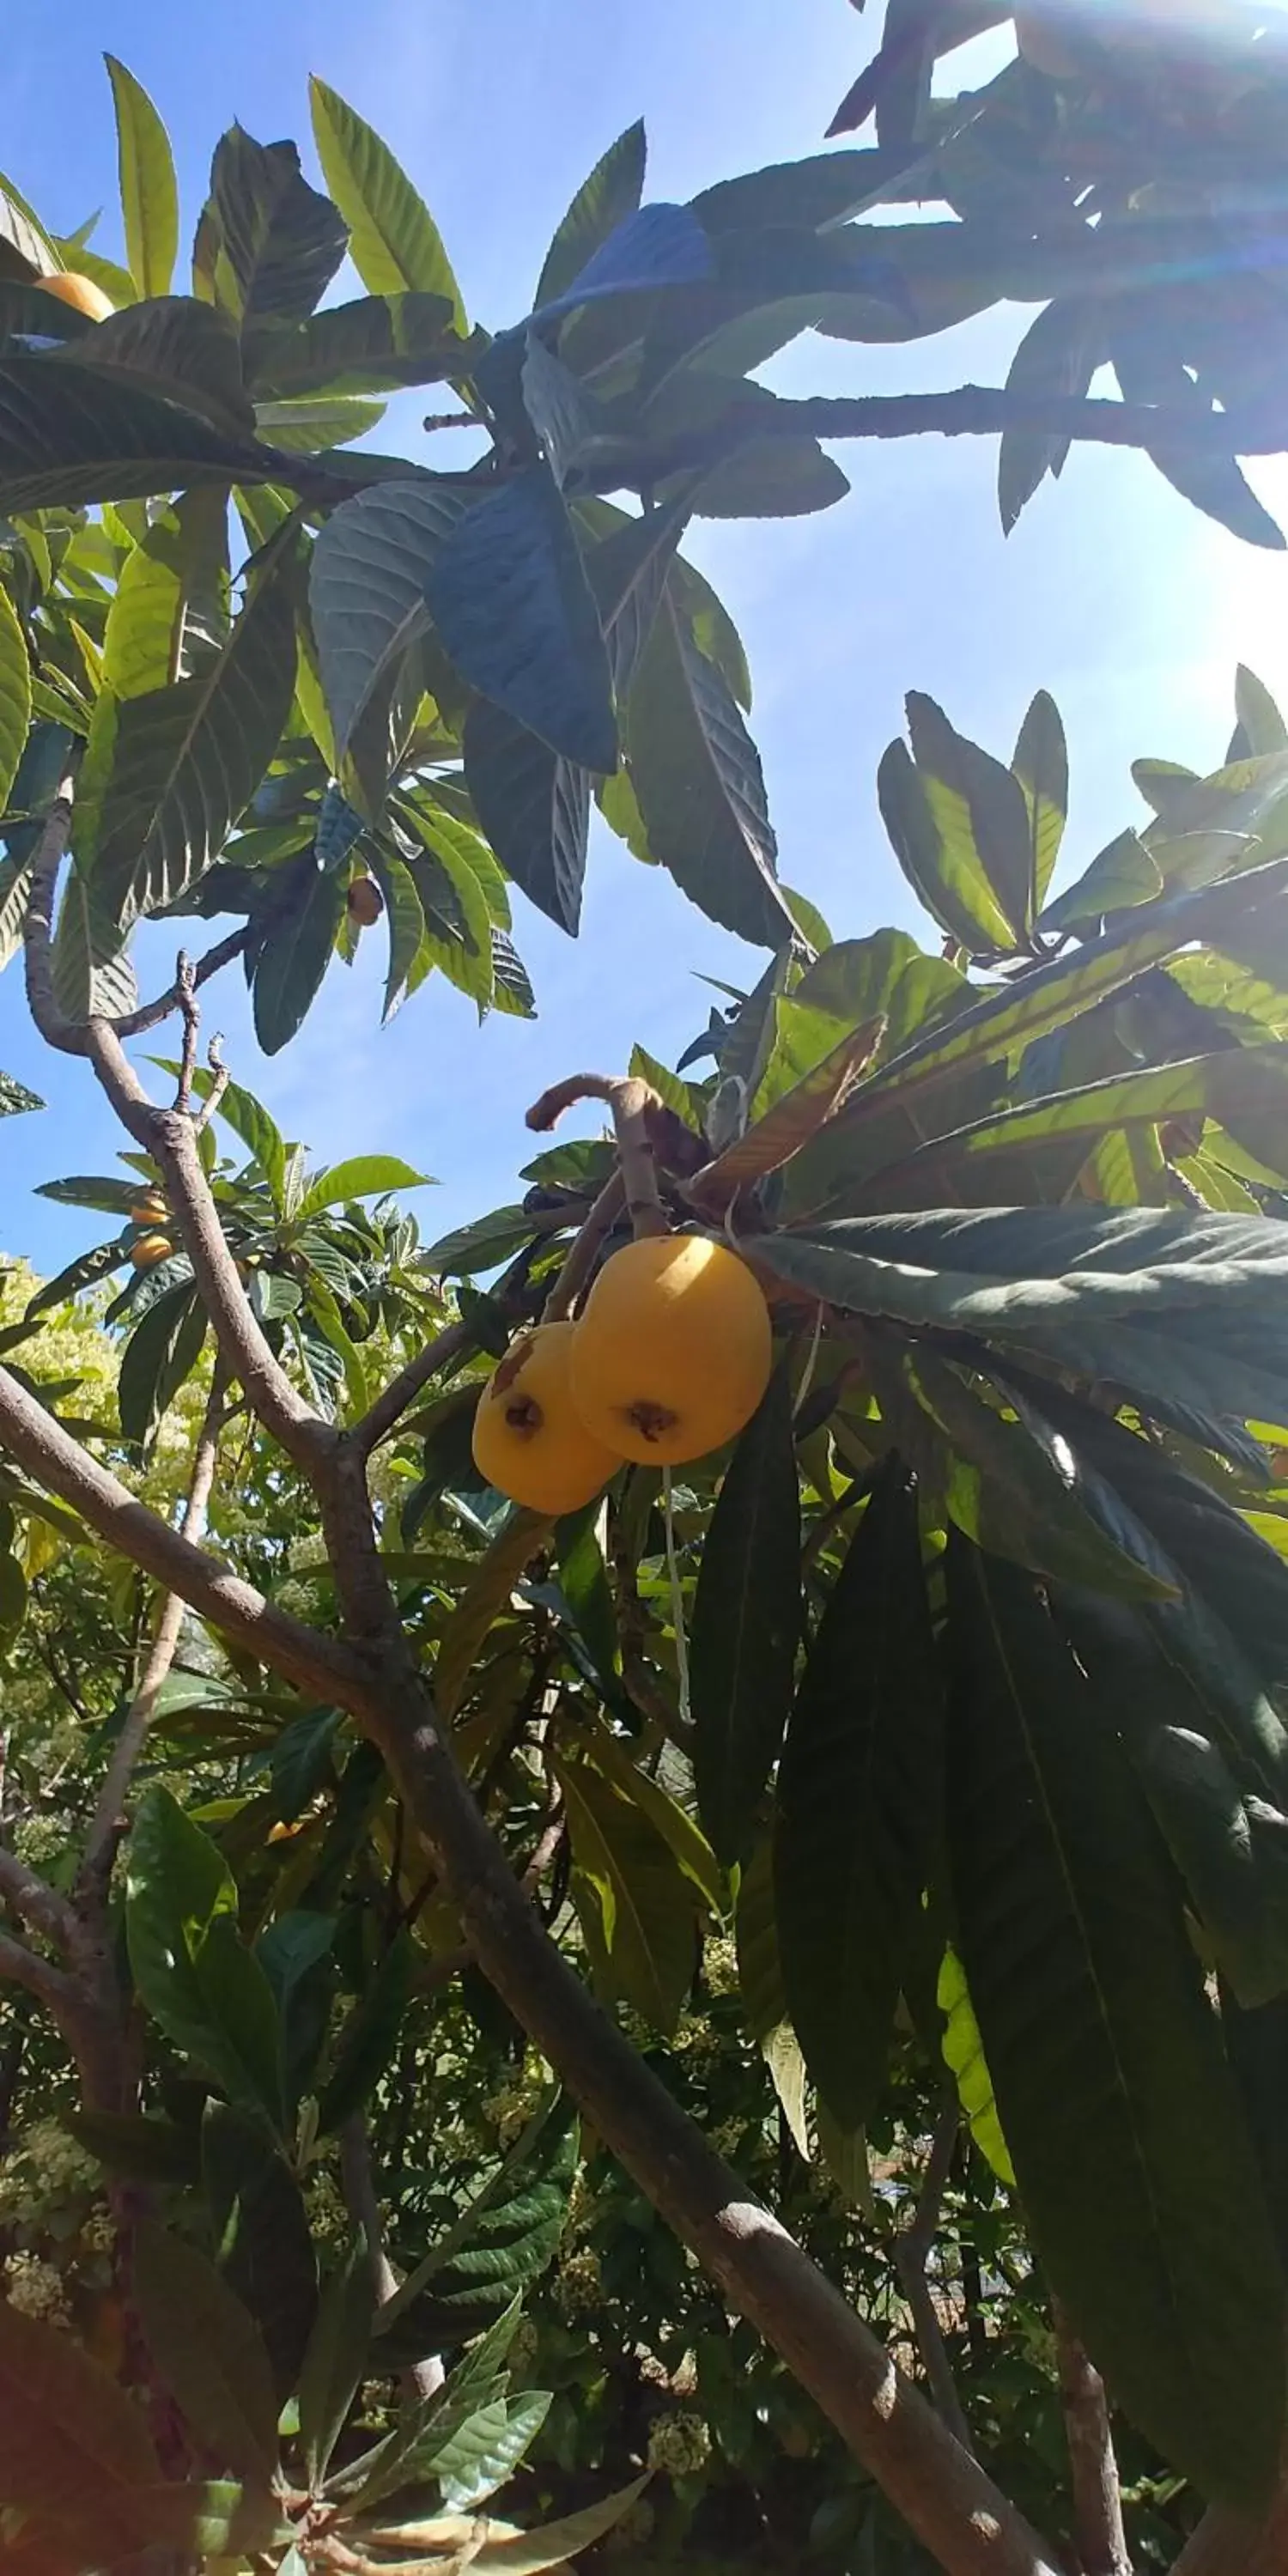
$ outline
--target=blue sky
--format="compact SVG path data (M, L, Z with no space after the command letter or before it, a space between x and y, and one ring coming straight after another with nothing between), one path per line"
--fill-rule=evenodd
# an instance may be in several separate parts
M1074 791L1067 851L1080 865L1136 811L1127 763L1147 751L1214 766L1228 737L1234 665L1242 657L1288 698L1288 560L1251 551L1194 514L1141 459L1084 451L1004 542L996 516L992 441L845 450L852 497L821 518L698 528L688 549L719 585L746 639L757 689L754 721L787 878L851 936L889 920L920 926L875 811L874 771L911 686L936 694L960 728L1006 753L1034 688L1053 690L1070 734ZM650 194L683 198L719 176L812 152L872 37L841 0L650 0L647 7L562 0L250 0L182 12L155 0L64 0L60 9L21 12L6 29L3 163L56 231L106 207L96 246L118 254L114 136L102 46L120 55L151 91L173 134L190 235L216 134L236 116L264 141L294 135L314 176L305 85L316 69L382 131L420 186L442 229L473 315L495 327L524 311L545 244L569 197L610 139L642 112L650 135ZM538 1022L488 1021L436 976L383 1033L377 1022L383 939L370 934L355 970L337 967L295 1046L269 1063L257 1056L236 974L212 989L207 1026L225 1029L232 1068L322 1160L376 1147L401 1153L443 1185L415 1202L430 1235L508 1197L525 1149L522 1108L554 1076L584 1065L616 1070L634 1037L670 1060L707 1015L697 971L750 981L758 956L704 921L662 874L639 867L604 833L592 853L582 938L574 945L516 900L516 936L538 990ZM83 1067L47 1056L28 1031L16 969L0 982L0 1063L47 1098L48 1114L5 1121L2 1247L52 1270L95 1236L95 1222L31 1196L35 1181L72 1170L109 1169L119 1139ZM849 392L999 380L1025 317L1009 313L892 353L807 340L777 366L784 390ZM1288 519L1288 474L1270 467L1256 477L1264 498ZM171 948L150 935L143 981L164 981ZM408 454L420 447L416 398L398 416Z

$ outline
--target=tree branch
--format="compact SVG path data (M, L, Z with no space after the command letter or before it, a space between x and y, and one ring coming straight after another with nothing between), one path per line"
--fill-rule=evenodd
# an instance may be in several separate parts
M1276 2498L1262 2522L1224 2507L1210 2507L1177 2557L1170 2576L1281 2576L1288 2563L1288 2465L1286 2461Z
M585 1098L601 1099L611 1107L626 1205L636 1237L665 1234L669 1229L659 1196L655 1150L648 1124L648 1111L663 1106L651 1085L633 1077L610 1077L580 1073L548 1089L528 1110L526 1124L536 1132L550 1132L568 1107Z
M66 2027L68 2018L82 2001L81 1990L78 1981L61 1968L39 1956L7 1934L0 1932L0 1977L19 1985L47 2006L62 2027Z
M308 1473L339 1436L305 1403L270 1348L251 1307L224 1234L201 1160L193 1121L178 1109L162 1109L151 1101L125 1055L116 1031L103 1020L91 1020L87 1027L87 1051L98 1080L125 1128L162 1169L170 1202L225 1366L241 1385L252 1410L295 1463Z
M928 2280L928 2259L933 2246L960 2125L960 2107L955 2093L946 2097L937 2123L913 2218L896 2242L895 2261L912 2316L915 2337L938 2412L955 2439L968 2451L973 2446Z
M475 1348L476 1336L469 1324L458 1321L439 1334L390 1382L368 1411L347 1433L349 1442L363 1460L391 1434L431 1376Z
M121 1040L144 1034L162 1023L182 1006L183 996L180 979L177 975L175 982L153 1001L115 1019L110 1023ZM195 992L244 951L248 929L244 926L213 946L191 968L190 991Z
M39 1484L71 1505L107 1544L144 1568L167 1590L174 1591L214 1627L314 1697L351 1707L355 1695L363 1702L369 1679L364 1661L343 1644L291 1618L143 1504L82 1448L7 1371L0 1367L0 1448L7 1449Z
M1077 2337L1060 2302L1051 2299L1056 2342L1058 2378L1069 2455L1074 2514L1074 2540L1083 2576L1132 2576L1123 2522L1121 2493L1103 2380Z
M96 1804L77 1880L82 1889L93 1883L102 1863L115 1846L125 1794L152 1721L161 1689L173 1665L188 1605L179 1591L169 1591L162 1601L150 1651L132 1704L121 1729ZM179 1523L180 1535L194 1547L202 1544L225 1415L227 1374L217 1360L204 1416L194 1451L187 1495Z
M342 2183L347 2212L366 2242L375 2305L377 2310L394 2296L400 2283L384 2247L382 2222L372 2168L369 2137L363 2112L355 2112L344 2122L340 2134ZM446 2375L441 2359L432 2355L415 2364L402 2375L408 2384L408 2394L418 2401L433 2397L442 2386Z
M571 1315L588 1282L603 1241L610 1232L626 1205L625 1184L620 1166L614 1170L593 1203L571 1247L543 1309L543 1322L563 1321Z
M70 1902L7 1848L0 1847L0 1896L28 1929L39 1934L65 1953L74 1939L76 1924L75 1911Z

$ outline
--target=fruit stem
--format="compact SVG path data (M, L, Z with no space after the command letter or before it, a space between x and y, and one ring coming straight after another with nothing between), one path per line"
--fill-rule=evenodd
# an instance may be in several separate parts
M659 1194L655 1151L648 1123L650 1111L663 1105L653 1087L637 1078L578 1074L547 1090L526 1114L528 1127L541 1133L553 1128L566 1109L585 1097L606 1101L612 1113L627 1209L636 1239L667 1234L671 1230Z
M682 1587L674 1533L672 1472L669 1464L663 1467L663 1511L676 1657L679 1716L686 1727L691 1717L690 1682Z
M592 1205L565 1259L543 1309L543 1322L568 1320L588 1282L600 1246L625 1205L625 1192L621 1170L616 1167Z

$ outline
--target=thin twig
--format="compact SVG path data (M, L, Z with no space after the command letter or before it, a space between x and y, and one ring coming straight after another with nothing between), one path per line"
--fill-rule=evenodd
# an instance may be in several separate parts
M1121 2493L1104 2384L1076 2334L1062 2305L1052 2298L1059 2389L1069 2455L1074 2514L1074 2540L1083 2576L1132 2576L1124 2528Z
M102 1859L117 1837L126 1792L152 1721L163 1684L170 1674L188 1607L181 1594L171 1590L162 1601L152 1643L136 1693L120 1732L96 1804L78 1876L82 1888L95 1879ZM217 1361L205 1411L194 1449L187 1495L179 1522L180 1534L193 1546L202 1544L225 1416L228 1375Z
M366 2244L375 2304L378 2309L394 2296L400 2284L384 2247L382 2221L374 2182L369 2137L364 2114L358 2110L345 2121L340 2132L342 2182L347 2211ZM418 2401L432 2397L442 2387L445 2375L442 2359L433 2355L413 2365L403 2376L408 2385L407 2393Z
M175 1106L184 1116L191 1115L192 1086L195 1074L200 1023L200 1010L196 998L195 973L191 959L181 950L177 961L175 982L183 1024L182 1051Z
M200 1134L209 1124L218 1109L230 1081L230 1070L222 1058L222 1037L216 1032L208 1043L207 1060L212 1077L211 1087L202 1106L193 1118L194 1133Z
M572 1314L594 1268L601 1246L625 1207L625 1187L620 1167L615 1169L593 1203L569 1251L543 1308L543 1322L564 1321Z
M177 978L175 983L153 1001L114 1019L111 1023L118 1037L124 1040L149 1032L182 1007L182 996ZM248 933L244 927L227 935L191 966L191 988L194 993L245 950Z
M347 1437L350 1446L363 1460L390 1435L432 1376L476 1348L477 1337L471 1325L459 1320L439 1334L391 1381L364 1416L350 1428Z
M938 2412L951 2433L967 2452L973 2447L928 2280L928 2259L933 2246L943 2198L951 2169L960 2123L960 2109L956 2094L946 2097L937 2123L913 2218L896 2242L895 2261L912 2316L915 2337Z

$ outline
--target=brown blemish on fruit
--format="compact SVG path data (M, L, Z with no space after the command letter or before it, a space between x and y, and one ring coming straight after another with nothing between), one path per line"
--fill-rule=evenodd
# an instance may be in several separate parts
M655 1442L676 1426L679 1418L675 1412L647 1399L640 1399L624 1410L624 1419L646 1440Z
M532 1439L543 1428L544 1416L541 1408L532 1398L518 1394L504 1406L504 1416L507 1426L523 1439Z

